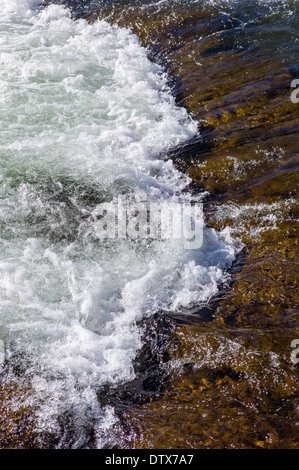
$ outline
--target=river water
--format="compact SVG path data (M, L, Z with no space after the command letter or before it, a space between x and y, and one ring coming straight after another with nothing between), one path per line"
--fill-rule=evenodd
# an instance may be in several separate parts
M0 340L4 343L5 357L1 377L2 397L8 412L3 419L3 447L15 432L20 448L27 439L35 447L75 448L115 446L122 447L118 406L109 397L136 378L136 361L146 338L146 325L160 315L182 318L210 302L230 279L230 269L242 247L253 246L260 255L249 262L250 266L265 265L263 249L272 246L273 240L259 238L292 217L294 204L294 176L298 122L284 101L264 104L287 88L289 105L290 82L297 74L296 1L179 1L141 2L78 1L44 2L33 0L0 0L0 101ZM198 204L213 197L206 209L207 217L202 246L188 250L181 239L99 239L97 231L99 205L104 202L118 201L120 197L130 201L175 204ZM294 304L285 306L290 293L278 294L285 307L277 306L273 297L264 299L271 321L257 305L253 289L241 300L236 296L219 321L227 325L236 323L237 327L279 325L270 315L293 310ZM196 350L211 351L200 335L193 352L179 361L197 363L200 370L210 362L196 358ZM19 414L23 417L29 437L18 429L14 431ZM241 370L254 354L250 348L238 362ZM259 96L258 113L250 108L252 97ZM240 65L248 82L238 84ZM271 193L273 175L282 181L278 191L275 182ZM271 366L279 360L270 346ZM274 130L261 127L270 118ZM232 351L239 351L243 344L238 339ZM280 126L280 113L290 119ZM184 341L193 339L191 332L184 332ZM95 11L97 15L87 22L85 18ZM173 359L174 371L179 359L176 355ZM169 70L178 81L172 84ZM220 447L230 446L221 440ZM148 51L141 43L152 46ZM159 422L159 410L154 413Z

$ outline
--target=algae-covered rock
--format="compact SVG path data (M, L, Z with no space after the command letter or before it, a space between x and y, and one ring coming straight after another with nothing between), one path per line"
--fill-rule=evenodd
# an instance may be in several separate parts
M292 340L299 338L297 220L299 104L291 102L291 82L296 76L298 54L295 47L298 22L292 2L267 2L270 6L256 2L239 2L213 2L126 2L111 2L87 18L89 22L101 17L132 29L148 49L151 57L163 64L169 73L169 82L178 104L185 107L198 120L200 136L182 148L176 149L167 156L192 178L194 191L205 189L210 193L204 207L207 226L220 230L229 227L232 236L242 241L246 247L241 260L231 271L231 281L217 301L205 307L210 311L206 317L195 314L180 317L168 349L163 356L166 386L148 400L137 400L122 416L125 426L119 447L158 448L298 448L298 397L299 364L292 362ZM35 440L34 411L30 404L30 386L22 381L0 382L0 448L26 448L38 445Z
M30 395L30 389L28 385L22 381L13 379L6 381L3 376L0 385L0 449L18 449L34 447L34 440L35 436L34 427L34 415L32 407L27 403Z
M128 447L165 449L196 448L297 448L299 435L297 406L298 400L298 370L294 367L290 367L290 337L286 337L284 332L269 328L263 331L249 330L244 331L230 330L193 325L181 328L176 332L181 344L173 351L174 371L173 379L163 399L133 409L127 417L130 427L124 442ZM192 365L192 369L184 367L185 359Z

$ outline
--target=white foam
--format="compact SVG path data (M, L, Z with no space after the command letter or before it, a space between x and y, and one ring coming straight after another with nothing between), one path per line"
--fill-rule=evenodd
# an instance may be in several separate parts
M161 68L148 60L146 52L130 32L99 21L90 26L83 20L73 22L67 9L57 5L42 9L34 2L1 0L0 71L1 108L0 167L0 268L1 324L8 328L5 336L10 360L17 356L26 366L26 374L32 383L32 402L36 408L36 430L59 434L59 417L66 412L71 416L71 436L66 444L62 436L58 446L80 447L86 445L91 427L99 438L98 445L103 445L101 432L116 423L113 409L101 409L97 397L104 384L116 385L134 378L133 360L142 343L136 321L161 309L171 311L193 306L217 293L217 285L234 258L236 249L227 232L220 234L206 229L202 249L185 251L180 243L173 241L137 244L129 240L101 243L94 236L93 204L81 194L90 191L112 198L124 190L141 197L181 200L189 198L182 193L190 180L175 169L171 161L164 161L161 157L167 150L191 138L196 132L196 124L183 109L176 107L167 85L167 79Z
M257 239L266 232L276 230L281 223L286 220L288 211L297 209L298 203L295 198L290 197L289 199L281 199L272 203L255 203L238 205L234 203L222 204L215 212L215 217L218 221L230 219L231 220L230 229L231 234L237 236L244 234L252 239ZM256 222L253 224L249 223L252 219Z

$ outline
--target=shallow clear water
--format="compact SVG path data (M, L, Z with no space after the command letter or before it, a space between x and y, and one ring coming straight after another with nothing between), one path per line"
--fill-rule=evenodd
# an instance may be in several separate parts
M203 246L198 250L186 250L181 241L118 240L102 241L96 237L96 206L103 201L110 201L125 193L136 200L187 202L192 198L187 191L189 180L162 157L168 150L194 137L198 127L182 108L177 108L167 85L167 77L159 66L149 61L146 52L131 33L102 21L89 25L83 20L74 21L69 10L60 5L39 6L40 2L15 0L8 3L1 0L0 31L0 97L1 105L0 128L0 334L5 343L10 381L17 366L31 386L27 405L35 407L34 426L37 433L49 433L59 437L57 446L80 447L85 445L91 432L95 435L97 447L103 446L102 433L117 421L113 408L102 408L97 399L103 385L114 386L134 378L133 361L141 344L141 332L136 322L161 310L174 312L197 305L215 294L238 250L227 231L218 234L213 230L205 230ZM70 416L72 435L66 444L60 424L63 414Z

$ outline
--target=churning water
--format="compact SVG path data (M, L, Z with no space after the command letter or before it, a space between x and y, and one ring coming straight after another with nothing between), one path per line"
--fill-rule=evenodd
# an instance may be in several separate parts
M114 386L134 379L133 361L141 344L141 333L136 322L161 310L174 312L206 301L217 292L217 287L234 258L236 250L228 232L218 233L205 229L203 246L198 250L188 250L178 241L98 240L95 233L95 209L100 202L112 200L120 194L128 194L136 199L177 202L189 201L188 178L176 170L172 162L163 158L168 150L195 136L198 128L185 110L177 107L167 85L167 78L160 67L149 60L146 51L128 30L114 27L102 20L91 25L83 20L73 20L68 9L60 5L40 6L40 2L29 0L1 0L0 32L0 339L4 340L9 373L12 377L17 367L30 384L30 398L27 404L35 409L35 432L61 435L58 446L80 447L85 445L91 426L99 447L105 445L102 436L117 420L113 409L100 407L98 398L102 385ZM72 438L66 443L60 426L61 415L71 416Z

